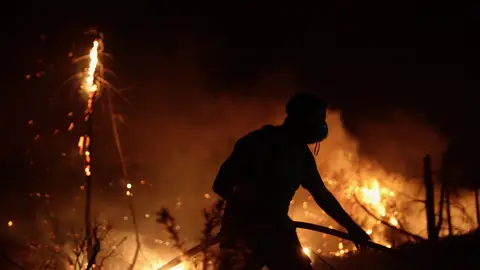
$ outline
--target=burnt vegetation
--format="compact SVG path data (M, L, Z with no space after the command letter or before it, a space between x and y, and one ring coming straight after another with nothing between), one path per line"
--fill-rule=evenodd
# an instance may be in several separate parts
M403 229L401 225L394 226L377 217L364 205L356 197L355 200L367 214L376 219L384 226L388 227L392 233L391 238L401 239L399 244L390 249L385 247L372 245L370 250L350 253L340 257L324 256L311 251L310 255L315 269L324 269L328 268L340 270L361 269L372 269L376 270L391 269L416 269L420 270L431 269L478 269L480 262L477 257L480 251L480 223L476 224L478 229L468 231L456 230L459 235L454 235L450 208L456 206L463 215L462 221L471 223L475 222L461 205L449 203L448 194L445 190L446 182L440 182L441 188L438 211L435 215L434 186L431 167L431 159L428 154L423 160L424 166L425 200L414 200L425 205L426 220L428 233L426 238ZM177 248L184 254L174 259L159 269L164 270L183 262L187 262L197 269L217 269L220 254L213 246L218 242L214 239L212 231L219 226L225 201L220 200L209 210L204 210L205 222L205 227L201 244L189 250L185 250L184 246L180 239L179 233L174 229L175 220L170 214L167 209L163 209L158 213L159 217L156 221L165 226ZM318 232L335 236L342 237L341 233L330 232L326 229L309 228ZM442 237L440 232L447 222L447 234ZM478 216L478 197L475 201L476 212ZM475 188L474 193L476 197L478 191ZM313 227L308 224L304 228ZM346 235L344 239L351 240ZM197 258L202 258L200 264Z

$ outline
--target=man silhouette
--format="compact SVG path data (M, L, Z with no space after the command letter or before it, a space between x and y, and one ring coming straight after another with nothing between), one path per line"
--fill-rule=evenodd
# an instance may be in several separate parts
M214 191L226 201L226 206L220 234L221 261L220 270L235 269L256 270L266 266L271 270L284 269L300 270L312 269L310 259L303 253L292 221L288 215L289 205L297 189L301 186L308 190L318 205L329 215L348 230L349 234L362 245L371 238L355 223L325 186L317 170L315 159L307 144L318 143L328 136L328 127L326 123L326 101L312 94L297 94L290 99L286 107L287 116L282 125L278 126L269 125L248 134L237 141L231 155L222 165L218 173L213 186Z

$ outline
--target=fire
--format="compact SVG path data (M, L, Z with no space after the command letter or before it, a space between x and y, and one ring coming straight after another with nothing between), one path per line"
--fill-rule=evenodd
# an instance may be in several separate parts
M303 253L310 257L311 255L311 251L308 247L304 247L303 249Z
M375 179L374 178L370 184L370 187L365 187L361 188L362 198L364 202L370 205L383 217L386 215L386 210L384 205L382 202L383 200L381 191L377 180Z
M329 114L330 136L322 145L322 149L317 159L320 173L329 189L335 194L345 208L366 231L374 241L391 247L392 243L384 236L385 226L380 224L374 219L365 214L363 210L354 207L353 196L357 197L369 210L384 221L395 227L400 227L400 219L403 226L414 224L424 224L420 220L424 221L424 217L417 218L406 212L404 214L413 219L410 224L405 222L395 209L401 209L401 207L391 207L402 205L402 198L389 187L395 186L395 190L400 190L406 193L410 193L404 190L406 179L401 177L397 179L380 168L370 164L365 165L360 160L356 143L346 135L339 114ZM97 67L101 64L99 60L102 44L101 40L95 40L89 54L89 64L85 71L85 76L82 81L81 89L89 95L87 110L91 110L94 97L100 89L100 85L95 78L98 74ZM315 249L318 254L323 250L330 255L342 256L356 249L350 242L340 242L332 237L327 239L334 239L335 244L328 247L324 235L318 234L313 237L304 237L302 241L304 245L303 252L310 257ZM306 221L325 225L332 228L325 218L325 214L319 211L315 211L315 205L308 196L302 196L301 193L291 201L293 219L300 220L307 218L315 219ZM137 263L137 268L149 270L159 268L167 262L166 257L175 258L173 247L170 252L147 248L142 242L141 257ZM78 145L80 154L85 156L86 163L90 164L90 152L88 151L91 137L86 135L79 138ZM189 269L188 261L171 268L171 270L182 270ZM133 196L132 189L132 183L126 183L126 196ZM410 231L421 235L424 228L410 227ZM131 258L133 251L121 254L123 260ZM205 192L203 198L210 199L215 196ZM85 174L90 175L90 167L88 164L85 168ZM183 202L178 199L177 205L179 209ZM133 248L135 243L129 243L128 249ZM314 245L318 243L323 244L322 249ZM146 186L147 181L141 180L140 184ZM14 226L13 221L9 221L8 226ZM128 217L124 215L124 220L130 222ZM315 237L324 237L318 242ZM156 258L150 261L143 257ZM303 215L296 215L298 209ZM146 213L144 218L149 218L150 214ZM112 260L112 264L122 260ZM70 124L69 130L73 129L73 124ZM32 120L28 125L34 125ZM83 184L79 189L84 190ZM133 235L128 239L134 239ZM148 183L152 182L148 178Z
M363 158L358 155L358 143L345 132L339 113L335 112L329 112L327 121L331 127L331 135L325 141L316 160L319 171L327 187L336 197L344 208L367 233L371 236L373 241L388 246L392 246L391 230L379 221L390 224L392 227L401 228L424 237L424 216L412 215L400 210L408 205L412 211L420 210L423 206L422 204L409 204L408 200L396 191L401 191L406 194L410 194L414 197L413 191L417 193L422 188L421 181L410 181L399 175L388 173L376 164ZM312 204L308 192L300 191L295 197L295 203L291 203L290 215L293 219L325 225L334 225L338 229L343 229L339 226L314 204ZM317 235L299 230L300 241L306 246L314 246L323 250L329 255L342 256L356 250L354 244L349 242L343 243L336 239ZM372 216L356 203L358 202L370 212Z
M95 75L99 61L98 55L100 42L97 40L95 40L89 54L89 65L85 72L85 76L81 84L81 89L87 92L88 96L87 107L85 113L85 121L88 121L92 112L92 108L96 92L98 91L99 87L95 80ZM78 143L79 154L81 155L85 154L85 158L86 164L85 169L85 173L88 177L91 174L90 169L90 152L88 151L90 142L90 134L86 134L80 137ZM74 128L72 122L69 127L69 131Z
M153 268L148 267L144 267L143 270L155 270L160 268L165 263L157 263L153 265ZM171 268L170 270L186 270L189 269L185 267L184 263L181 263Z
M86 75L81 88L89 93L98 91L98 86L95 82L95 74L98 63L99 65L98 54L99 46L99 42L100 41L96 40L93 42L93 46L90 51L89 56L90 60L88 69L87 70Z
M387 216L386 204L391 203L391 201L395 199L395 193L387 188L380 188L380 186L377 179L373 178L369 184L369 186L365 186L361 188L361 196L362 194L361 200L375 210L378 215L383 218ZM398 220L394 217L390 215L388 222L394 226L398 226L399 224Z

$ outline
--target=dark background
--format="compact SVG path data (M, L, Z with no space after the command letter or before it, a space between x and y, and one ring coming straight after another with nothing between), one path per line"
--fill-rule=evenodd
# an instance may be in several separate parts
M377 144L378 139L358 124L364 122L388 124L390 112L399 111L426 122L449 140L448 164L462 172L461 178L454 180L461 186L471 186L476 176L479 149L477 141L478 52L475 13L456 13L454 7L443 7L426 4L404 4L400 6L343 2L336 5L282 6L275 4L253 5L201 5L130 2L110 4L102 1L97 3L53 4L38 2L30 5L22 1L22 6L3 11L2 58L1 82L3 86L1 159L7 175L12 179L21 174L34 174L25 169L25 152L33 135L27 131L26 123L33 117L43 120L44 129L53 129L58 121L66 119L63 112L73 108L80 111L83 105L67 94L58 94L60 86L76 70L67 56L70 51L77 56L85 53L93 37L82 34L92 28L105 33L106 50L116 57L111 66L117 74L116 85L135 88L135 94L125 92L131 102L149 109L153 116L159 105L154 101L165 95L173 96L172 100L195 99L196 95L187 86L170 92L164 86L191 80L199 75L207 86L202 94L212 96L272 98L289 96L291 92L280 89L260 89L253 87L266 74L275 73L274 79L291 76L302 91L315 91L329 100L332 107L342 111L346 128L360 140L362 152L395 169ZM399 143L403 141L402 134L394 129L387 132ZM125 106L122 113L135 115L135 110ZM19 183L12 180L8 188L15 188ZM32 74L32 79L26 81L25 74ZM46 147L40 156L50 153ZM37 78L35 72L44 72ZM158 75L165 80L159 83Z

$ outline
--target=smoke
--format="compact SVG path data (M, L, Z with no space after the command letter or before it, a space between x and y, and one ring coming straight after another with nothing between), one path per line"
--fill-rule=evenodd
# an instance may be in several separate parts
M168 251L168 236L155 221L155 213L163 207L169 208L177 219L180 234L192 243L198 242L203 225L202 209L210 207L215 198L211 186L219 167L230 153L236 140L246 134L267 124L281 124L285 116L285 103L292 94L301 91L295 73L288 68L280 68L257 75L254 83L246 83L233 87L212 84L211 73L204 71L194 55L186 59L184 54L178 52L180 59L169 59L169 63L149 72L149 78L136 89L126 93L132 105L118 105L116 109L125 121L120 128L120 136L126 157L130 164L130 182L133 186L135 210L145 252L153 255L152 250ZM446 142L434 129L419 118L404 112L382 112L382 120L357 116L358 121L346 128L343 121L349 115L342 115L341 109L328 112L329 136L322 144L317 162L320 173L329 187L349 212L370 226L375 222L367 219L361 209L353 207L352 200L345 192L362 185L376 177L383 186L415 197L421 193L421 159L427 152L432 155L434 161L439 160L446 146ZM98 189L94 191L94 209L99 220L109 220L113 223L117 240L126 235L133 241L131 218L124 190L126 179L122 179L120 169L101 173L109 169L100 166L118 163L108 123L99 121L97 125L102 125L101 134L96 134L94 158L100 160L93 176ZM78 230L82 227L83 192L78 188L81 184L82 167L80 161L78 171L79 179L67 183L62 179L52 179L48 181L62 181L62 188L70 184L70 190L76 190L74 198L67 198L64 191L51 192L51 204L60 223L67 224L75 223ZM338 226L311 202L306 191L300 190L294 200L291 215L296 219ZM421 234L423 223L414 218L410 223L412 230ZM322 242L318 235L302 234L302 240L307 239L309 243ZM337 243L335 239L324 242L322 249L334 250ZM41 209L40 217L53 216L49 210ZM405 210L404 219L415 215L413 210ZM72 150L68 155L75 155L76 141L72 141ZM42 224L42 231L47 231L53 227ZM134 246L133 242L128 242L125 246ZM64 231L70 230L64 224Z
M397 110L383 112L379 112L379 117L367 119L357 118L352 128L361 144L359 148L359 153L363 156L368 157L381 163L381 165L390 171L400 173L408 178L413 177L418 177L422 175L423 166L421 160L427 154L432 155L433 167L435 171L440 168L443 155L447 148L448 144L447 138L437 131L433 126L428 124L421 115Z
M190 239L198 237L203 224L201 209L210 205L212 199L205 199L205 194L212 196L211 185L220 165L230 153L236 140L246 134L267 124L280 124L285 116L284 107L288 97L299 90L295 85L295 76L285 76L285 69L261 77L258 83L248 87L257 91L245 91L254 94L242 95L226 90L212 93L199 76L185 76L188 80L180 82L178 88L174 82L163 83L157 88L162 90L162 94L152 94L151 99L136 108L135 115L125 115L125 123L122 129L127 154L131 160L144 160L151 168L151 172L145 180L153 186L144 189L137 183L142 179L133 179L134 185L140 189L135 196L137 207L146 213L153 213L164 206L175 209L174 213L182 227L181 232ZM362 169L370 171L390 188L397 187L404 189L404 183L398 184L398 181L408 180L410 175L403 175L411 165L415 167L413 176L421 176L422 157L428 152L438 161L447 143L427 124L405 113L401 114L397 113L384 122L378 122L373 119L364 119L356 124L356 130L363 130L361 141L351 134L343 124L341 111L329 111L328 120L330 135L321 145L320 155L317 159L321 175L326 179L332 179L341 182L352 180L338 177L346 172L356 173ZM410 185L415 192L412 196L421 195L420 182L412 179ZM401 164L391 170L386 169L390 163ZM349 202L342 193L338 193L344 204ZM308 196L300 191L300 199ZM141 222L152 224L152 219ZM408 194L411 190L399 190ZM274 93L280 89L282 95ZM157 230L153 224L151 230Z
M276 70L258 77L255 83L241 85L246 89L211 89L210 80L200 77L201 69L184 61L179 75L163 77L160 73L153 79L154 83L144 89L143 98L137 98L131 93L133 110L124 115L125 123L121 129L121 136L128 159L146 164L147 171L138 172L138 178L132 177L135 205L145 246L151 249L155 249L168 243L168 236L151 218L162 206L171 209L180 227L180 234L192 243L198 242L203 224L202 209L211 206L215 197L210 187L219 167L231 152L235 141L246 134L267 124L281 124L285 116L285 103L292 94L301 91L294 74L285 69ZM344 125L341 109L328 112L329 136L322 144L317 163L321 174L329 187L349 213L378 232L378 240L385 240L384 229L357 207L353 207L352 200L344 191L366 184L373 178L377 178L383 186L421 199L423 195L420 180L423 155L429 153L433 155L433 160L439 160L446 146L446 142L435 130L420 119L403 112L393 112L381 122L376 119L365 118L355 122L352 129L356 136ZM296 219L339 227L309 200L307 192L300 190L296 196L290 214ZM106 217L115 218L118 231L128 233L131 229L130 221L122 219L129 213L120 206L98 201ZM399 203L400 210L405 209L404 217L415 216L405 226L417 233L424 235L424 219L415 214L423 205L409 209ZM302 241L310 243L322 243L324 250L336 250L337 240L332 238L325 240L312 233L301 233ZM143 179L146 184L139 184Z

